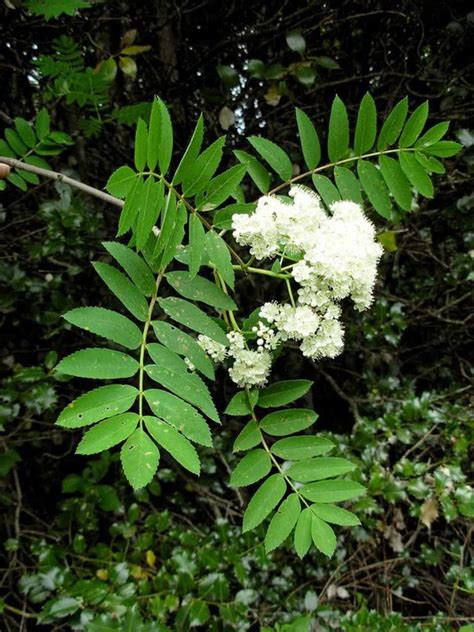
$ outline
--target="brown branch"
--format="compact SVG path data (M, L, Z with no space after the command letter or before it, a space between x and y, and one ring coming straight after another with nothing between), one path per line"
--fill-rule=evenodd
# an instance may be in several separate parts
M5 164L20 170L26 171L57 181L67 184L88 194L119 207L123 207L124 203L123 201L101 190L81 182L63 174L58 172L52 171L31 165L25 163L16 159L8 157L0 156L0 164Z

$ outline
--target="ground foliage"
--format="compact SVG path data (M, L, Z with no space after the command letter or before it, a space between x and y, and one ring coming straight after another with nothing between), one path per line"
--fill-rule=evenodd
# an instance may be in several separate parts
M303 375L315 382L305 401L318 412L317 435L337 443L338 454L357 463L357 477L370 491L351 505L363 524L338 535L339 545L331 562L313 550L303 563L283 548L266 557L261 530L242 534L240 526L248 488L231 493L227 482L237 460L231 446L242 424L233 416L216 436L217 451L201 451L201 479L164 467L147 489L133 493L122 476L118 453L86 458L82 470L73 454L77 438L53 425L61 407L79 394L76 383L52 373L58 359L84 346L61 315L79 305L108 304L87 263L101 253L101 242L113 237L118 216L115 208L91 200L65 185L18 179L2 197L2 332L5 341L2 356L0 488L4 534L1 607L5 629L76 629L99 630L234 629L451 630L470 623L473 582L470 562L472 491L469 485L469 357L472 329L469 309L472 241L471 212L468 48L474 20L463 3L431 5L400 2L386 9L373 2L344 2L332 7L312 2L259 7L246 4L148 2L138 8L134 3L30 2L2 5L1 81L10 88L1 106L2 124L17 131L14 153L21 156L25 143L31 160L44 161L101 188L114 168L128 161L138 116L148 120L153 95L159 95L170 107L175 125L177 151L183 151L200 111L205 113L209 143L227 130L229 148L242 146L241 135L263 134L285 148L295 164L304 169L296 140L295 105L324 127L337 91L354 119L362 96L370 89L380 112L387 112L407 93L413 106L430 99L431 123L451 119L451 135L466 147L459 157L446 159L446 173L435 177L437 194L398 224L384 226L385 253L374 306L364 316L349 314L345 352L338 360L312 364L296 353L276 363L274 379ZM259 278L258 286L237 285L240 302L250 310L266 290ZM222 372L216 404L222 411L234 390ZM29 137L21 120L35 121L35 138ZM45 128L44 106L52 117Z

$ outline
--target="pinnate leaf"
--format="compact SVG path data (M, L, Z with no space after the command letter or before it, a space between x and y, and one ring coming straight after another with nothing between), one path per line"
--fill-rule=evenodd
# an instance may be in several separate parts
M122 442L130 436L135 429L138 423L139 417L136 413L131 413L127 412L105 420L99 423L86 432L76 450L76 454L89 455L99 453L116 445Z
M66 321L85 330L103 337L129 349L135 349L140 346L142 338L142 334L139 328L131 321L126 317L114 311L99 307L80 307L69 311L62 316Z
M125 378L132 377L138 371L139 363L132 357L124 353L113 350L97 348L88 348L76 352L63 359L56 367L56 371L73 376L87 378L104 379Z
M159 445L165 449L176 461L186 469L199 476L200 470L200 463L198 455L195 449L191 443L173 427L158 418L150 416L145 416L144 419L147 430Z
M263 449L255 449L244 456L232 473L230 480L230 487L236 487L247 486L254 483L263 478L271 471L271 460L269 454Z
M56 423L62 427L71 428L77 428L92 424L103 419L128 411L135 401L138 394L138 389L131 385L115 384L100 387L82 395L70 403L61 413L58 418Z
M244 513L242 531L245 533L257 527L271 512L278 504L285 494L286 488L286 482L281 474L275 474L271 476L260 486L251 499Z
M122 447L120 456L124 473L134 490L144 488L153 478L156 472L158 466L160 455L158 448L142 428L137 428L128 438Z
M267 554L282 544L291 533L295 527L301 512L301 504L297 493L292 493L282 503L273 517L268 528L265 538L265 549Z

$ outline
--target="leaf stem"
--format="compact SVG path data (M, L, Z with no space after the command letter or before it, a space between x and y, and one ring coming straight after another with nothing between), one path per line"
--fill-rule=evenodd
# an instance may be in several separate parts
M158 291L165 271L161 270L158 274L155 285L155 290L150 300L148 311L147 319L144 324L139 355L139 384L138 405L140 421L142 425L143 413L144 377L144 367L145 353L147 341L147 337L153 314L154 307L156 303L158 295Z

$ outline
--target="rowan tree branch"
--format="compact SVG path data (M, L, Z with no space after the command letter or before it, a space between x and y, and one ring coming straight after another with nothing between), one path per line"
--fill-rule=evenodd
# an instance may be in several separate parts
M121 208L124 204L123 200L120 199L92 186L88 185L59 172L52 171L31 165L25 163L17 159L3 156L0 156L0 164L5 164L18 169L26 171L57 181L62 182L98 198Z

